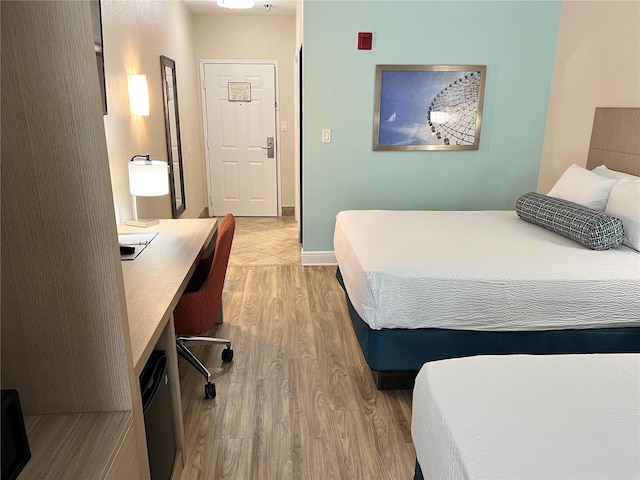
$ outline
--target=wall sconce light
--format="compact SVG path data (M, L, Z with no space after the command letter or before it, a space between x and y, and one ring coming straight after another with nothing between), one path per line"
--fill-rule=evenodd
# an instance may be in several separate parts
M168 164L162 161L156 160L150 160L150 155L134 155L128 165L129 173L129 184L133 202L133 211L134 219L124 222L128 225L147 228L146 227L158 224L160 220L154 219L139 219L137 213L137 208L136 197L141 196L150 197L161 196L169 194ZM135 160L140 157L144 160Z
M148 87L146 75L131 75L128 79L129 100L130 104L131 115L138 116L150 116Z
M253 8L255 5L255 0L217 0L217 5L224 8L235 9L244 9Z

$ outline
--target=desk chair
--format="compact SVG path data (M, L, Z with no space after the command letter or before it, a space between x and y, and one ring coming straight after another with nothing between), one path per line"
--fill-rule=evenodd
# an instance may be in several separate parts
M205 391L205 398L214 398L216 394L215 386L211 381L211 374L193 353L187 348L186 344L223 344L227 346L222 352L222 362L230 362L234 358L230 340L203 336L198 336L208 333L216 321L221 311L222 303L222 294L235 228L235 220L233 214L227 214L222 221L217 236L214 252L207 258L201 260L192 279L185 290L174 311L174 319L176 335L176 343L178 354L184 358L206 378ZM204 272L209 274L204 275L197 272Z

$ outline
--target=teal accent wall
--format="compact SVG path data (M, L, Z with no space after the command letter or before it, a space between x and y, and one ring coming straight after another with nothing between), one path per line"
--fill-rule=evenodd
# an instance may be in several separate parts
M536 190L560 17L561 1L341 1L307 0L304 5L303 164L303 251L332 251L335 216L341 210L352 209L513 210L518 195ZM487 64L484 106L479 150L461 151L375 152L372 148L375 77L376 64ZM373 32L373 50L357 51L357 35L359 31ZM322 128L332 128L332 143L321 143Z

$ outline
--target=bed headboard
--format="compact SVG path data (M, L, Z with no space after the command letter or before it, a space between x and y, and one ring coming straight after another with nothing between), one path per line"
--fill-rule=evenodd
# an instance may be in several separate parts
M600 165L604 165L611 169L640 176L640 108L600 108L596 108L587 163L587 168L592 169Z

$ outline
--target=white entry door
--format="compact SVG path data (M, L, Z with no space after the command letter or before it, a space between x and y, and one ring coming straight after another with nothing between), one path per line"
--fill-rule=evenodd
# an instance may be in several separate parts
M203 62L203 95L204 117L210 216L221 216L230 212L237 216L278 216L276 121L275 65L254 63L211 63Z

